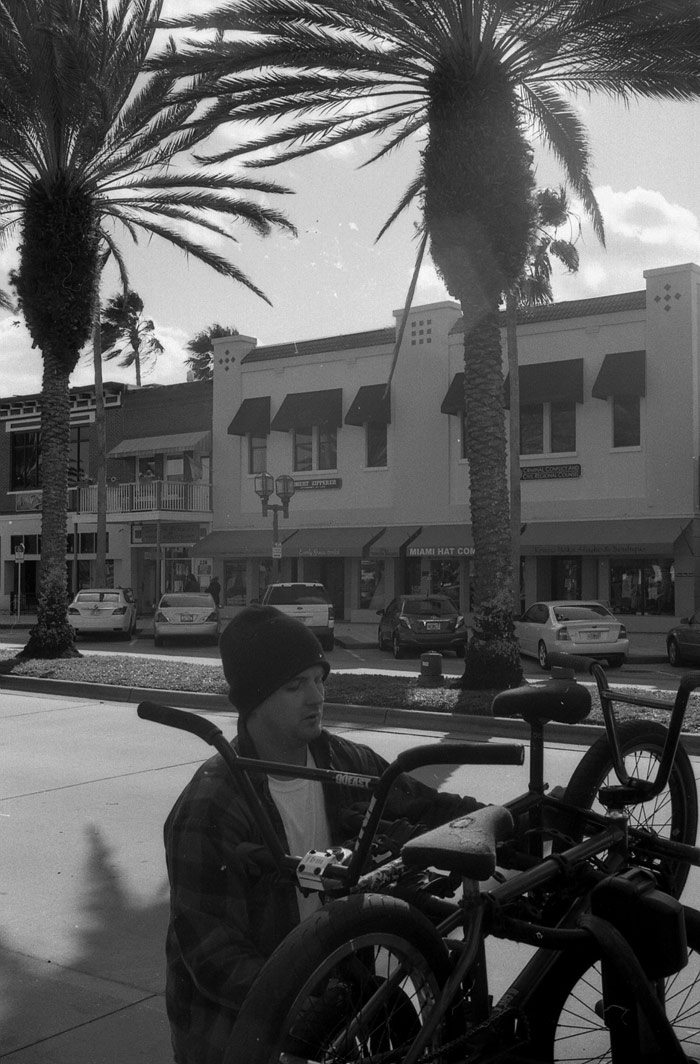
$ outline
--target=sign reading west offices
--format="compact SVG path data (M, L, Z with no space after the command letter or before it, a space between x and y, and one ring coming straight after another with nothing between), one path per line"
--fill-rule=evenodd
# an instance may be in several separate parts
M295 491L314 490L341 489L342 485L342 478L338 477L310 477L306 478L294 478Z

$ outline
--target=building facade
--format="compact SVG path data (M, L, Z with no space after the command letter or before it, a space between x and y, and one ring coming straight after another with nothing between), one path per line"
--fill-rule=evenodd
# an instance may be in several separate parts
M107 505L107 579L110 584L134 587L140 613L150 613L162 589L180 587L192 567L205 587L211 578L206 563L194 564L188 550L210 530L212 516L211 461L212 384L208 381L137 389L121 384L105 384ZM41 551L41 493L40 394L0 400L0 574L0 601L6 610L34 608ZM71 450L69 477L66 558L69 589L94 585L97 511L95 408L94 388L71 389Z
M386 388L400 311L392 328L259 348L254 338L241 335L215 339L212 450L216 472L212 531L192 552L221 577L227 613L258 599L271 578L322 580L332 596L339 618L369 621L396 592L418 589L444 590L469 612L473 546L469 521L469 475L464 453L463 336L459 306L445 301L412 309L389 392ZM538 598L591 596L608 601L617 612L693 613L700 591L698 496L700 429L698 318L700 267L690 264L645 272L646 289L599 298L564 302L522 313L518 328L521 422L522 560L522 604ZM255 480L262 473L291 477L295 485L287 520L278 513L263 518Z

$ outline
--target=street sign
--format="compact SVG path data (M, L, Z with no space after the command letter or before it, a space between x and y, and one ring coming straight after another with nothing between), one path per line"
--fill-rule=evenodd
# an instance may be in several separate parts
M278 560L282 558L282 542L273 542L272 549L272 559Z
M21 544L16 547L14 552L15 556L16 563L22 563L24 559L25 550L24 546Z

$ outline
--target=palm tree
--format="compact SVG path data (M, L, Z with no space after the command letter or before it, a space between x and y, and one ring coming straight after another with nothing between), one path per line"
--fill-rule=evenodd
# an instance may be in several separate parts
M266 298L230 259L212 249L211 236L234 239L224 219L243 219L264 235L275 226L293 227L277 210L246 199L246 193L285 191L267 182L239 178L199 163L187 165L187 156L213 129L204 107L176 100L174 75L166 72L144 76L144 65L161 14L162 0L122 0L114 4L99 0L17 0L0 6L0 239L15 225L19 230L19 265L12 277L26 324L43 357L42 406L42 555L37 620L23 654L50 657L74 652L66 616L66 575L65 558L67 465L70 413L68 380L92 328L102 246L120 257L114 233L119 223L134 240L140 232L159 237Z
M575 244L580 234L580 224L572 213L566 188L557 189L547 188L537 190L534 197L535 208L530 246L523 272L511 290L505 294L508 373L510 386L509 431L510 507L513 592L514 603L518 613L520 600L520 547L521 525L519 370L517 329L519 307L535 306L552 302L552 256L571 273L578 271L579 257ZM570 236L566 238L557 237L558 231L567 223L570 228Z
M196 334L186 345L191 354L184 360L195 380L203 380L212 379L213 375L212 359L213 355L213 339L225 336L238 335L239 330L232 326L228 327L215 323Z
M602 223L593 202L585 130L565 91L602 91L616 97L694 98L700 91L700 12L692 0L321 0L229 0L209 12L169 21L169 26L215 31L212 36L184 42L181 50L156 59L153 67L216 80L211 120L272 121L268 130L209 161L267 149L250 164L275 165L370 134L384 138L369 161L380 159L418 137L422 142L419 168L388 220L387 225L418 197L434 261L451 295L460 301L464 317L466 414L471 516L475 550L475 634L467 657L464 684L473 687L517 683L522 673L513 629L507 466L498 309L501 293L509 291L522 273L529 246L534 182L531 137L539 137L562 164L568 181L602 234ZM183 100L196 92L183 80Z
M142 369L147 361L154 361L165 349L155 333L154 321L143 316L144 305L143 301L137 292L130 290L125 293L121 292L109 299L103 311L101 326L101 347L104 358L109 361L120 358L119 365L123 367L135 366L136 386L141 388L142 380Z

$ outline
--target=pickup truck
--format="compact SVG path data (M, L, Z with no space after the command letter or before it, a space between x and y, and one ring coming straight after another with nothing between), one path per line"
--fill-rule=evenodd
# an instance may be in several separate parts
M267 586L260 604L273 606L282 612L297 619L311 629L318 638L324 650L332 650L334 646L334 609L323 584L308 582L295 582L291 583L274 583Z

